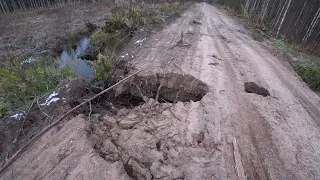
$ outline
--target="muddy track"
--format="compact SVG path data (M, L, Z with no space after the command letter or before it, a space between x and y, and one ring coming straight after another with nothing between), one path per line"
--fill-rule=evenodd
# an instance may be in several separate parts
M135 107L119 109L113 114L102 111L99 115L92 116L89 122L87 117L81 115L65 123L58 129L51 130L27 151L2 175L3 179L40 179L95 179L230 179L241 179L236 167L243 166L244 172L248 179L320 179L320 128L320 98L306 86L287 63L280 56L275 56L268 50L269 42L257 42L250 36L248 31L224 11L202 2L194 6L173 23L162 30L151 34L141 46L131 43L127 51L135 56L126 64L132 69L143 69L139 75L115 89L114 96L134 97ZM244 82L253 82L263 89L269 90L266 96L246 92ZM235 151L239 151L242 161L235 161ZM239 150L234 148L234 138L236 138ZM93 128L85 130L89 123ZM183 32L183 37L181 42L181 32Z

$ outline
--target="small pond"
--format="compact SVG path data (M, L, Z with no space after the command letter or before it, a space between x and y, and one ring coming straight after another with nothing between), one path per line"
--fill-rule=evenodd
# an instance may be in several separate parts
M91 67L87 61L80 58L83 54L85 51L89 43L89 39L87 37L83 37L85 38L82 38L76 48L77 49L71 49L63 51L58 59L58 64L60 68L63 68L67 66L74 70L76 75L79 77L87 79L92 79L94 75L94 71L93 67Z

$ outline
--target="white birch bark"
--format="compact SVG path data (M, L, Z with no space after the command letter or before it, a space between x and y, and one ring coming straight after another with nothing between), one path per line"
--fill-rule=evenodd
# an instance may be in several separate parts
M288 0L286 0L284 5L283 6L283 7L279 15L278 16L277 20L275 22L274 27L277 26L278 22L279 24L280 19L282 16L282 14L285 8L285 4L286 5Z
M277 32L277 38L278 36L284 21L289 8L291 4L292 0L290 0L288 3L287 7L285 11L282 19Z
M270 0L268 0L264 8L263 9L263 13L261 18L263 21L264 18L269 5Z
M316 25L318 22L320 15L320 8L319 8L312 22L309 27L307 32L304 37L302 41L305 42L311 35L314 30Z

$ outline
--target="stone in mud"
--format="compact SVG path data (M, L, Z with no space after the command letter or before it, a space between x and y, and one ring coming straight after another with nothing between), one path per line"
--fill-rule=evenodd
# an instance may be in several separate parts
M131 113L126 117L129 119L133 119L137 118L137 115L133 113Z
M105 140L103 143L102 148L100 151L101 151L101 153L105 155L104 158L105 159L112 162L118 161L120 159L119 154L119 152L116 146L109 140Z
M141 167L138 162L137 162L132 159L130 159L128 163L128 166L131 167L128 173L128 168L125 168L129 176L134 179L144 179L149 180L153 179L151 174L146 167Z
M106 124L112 128L113 127L117 125L117 120L114 118L107 115L104 116L100 118L100 119L106 123Z
M119 127L123 129L130 129L131 128L138 123L138 121L128 120L123 120L119 122Z
M265 97L270 96L270 95L269 91L265 88L257 85L256 83L252 82L246 82L244 83L245 89L245 91L249 93L254 93Z

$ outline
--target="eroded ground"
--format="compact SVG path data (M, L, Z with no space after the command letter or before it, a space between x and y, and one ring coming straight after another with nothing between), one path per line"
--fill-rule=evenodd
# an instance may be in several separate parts
M16 160L2 175L2 179L191 179L244 179L244 175L251 179L320 179L320 158L319 154L320 144L319 128L320 122L320 98L304 84L288 63L281 56L269 50L273 48L266 42L254 41L245 28L231 18L224 11L202 2L194 6L173 23L161 31L153 32L141 45L135 44L135 38L126 51L134 56L127 64L131 72L139 68L143 70L139 75L118 87L112 93L127 100L133 107L115 105L113 109L88 116L80 115L56 127L45 134ZM249 89L244 87L246 82L252 82Z

